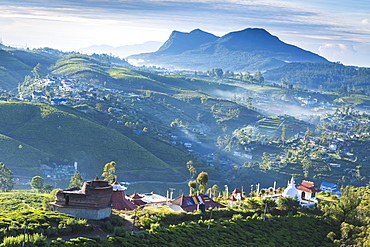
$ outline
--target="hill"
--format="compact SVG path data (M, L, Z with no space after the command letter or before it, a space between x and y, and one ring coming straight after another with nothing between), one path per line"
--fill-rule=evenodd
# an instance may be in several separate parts
M185 153L165 143L147 137L147 141L158 150L166 150L167 154L166 162L159 158L147 149L118 131L104 126L93 120L83 113L72 108L60 106L55 107L42 104L26 103L11 103L0 103L1 116L0 127L2 131L1 152L2 161L17 174L28 175L40 175L39 167L40 163L49 164L55 162L65 164L72 164L76 161L79 165L80 171L91 177L101 174L104 164L113 160L117 162L117 175L123 180L131 181L136 180L162 180L181 181L185 180L187 174L185 164L191 157Z
M41 64L41 68L40 73L46 73L49 66L57 61L60 57L54 54L43 52L36 50L31 51L19 50L4 50L0 49L0 84L2 89L9 90L13 90L17 88L19 82L23 81L25 76L32 75L32 69L39 63Z
M276 81L280 82L283 78L291 83L300 82L310 88L317 88L321 85L323 88L330 89L339 88L343 85L350 87L350 88L355 87L359 89L368 87L370 76L370 68L360 68L352 66L348 66L338 63L323 63L301 62L299 63L291 63L277 69L272 69L265 72L264 75L267 80Z
M229 69L235 71L250 71L263 70L281 66L289 62L307 61L316 62L328 62L325 58L313 53L283 42L263 29L255 28L248 28L243 30L229 33L221 37L218 37L198 29L194 30L189 33L183 33L174 31L168 39L157 52L134 55L128 57L129 60L145 60L141 64L154 65L177 69L204 70L209 70L215 68Z

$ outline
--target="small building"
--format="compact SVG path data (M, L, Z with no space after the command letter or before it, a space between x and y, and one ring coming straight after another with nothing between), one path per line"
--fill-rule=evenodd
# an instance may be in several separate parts
M214 201L206 195L196 196L185 196L183 195L173 200L169 206L169 207L172 211L181 212L192 212L199 209L199 205L203 204L205 205L205 209L214 208L223 208L227 207Z
M78 187L75 187L63 190L59 190L56 194L56 197L54 201L50 203L52 206L53 210L72 215L78 218L91 219L98 220L110 217L111 213L111 199L113 191L112 187L107 181L97 180L92 181L88 181L84 183L82 188Z
M320 190L322 191L329 192L332 194L333 192L338 191L338 186L336 184L327 182L322 182L320 186Z
M308 202L317 202L316 197L316 193L322 191L316 187L318 187L319 186L315 186L313 182L305 181L299 184L299 185L296 189L299 191L301 199Z
M130 195L127 197L129 201L133 203L134 205L139 206L143 206L147 203L141 199L145 197L143 196L142 196L135 192L134 194Z
M169 198L152 192L151 193L147 193L141 194L139 195L143 196L141 200L146 203L145 206L158 207L160 207L165 206L169 204Z

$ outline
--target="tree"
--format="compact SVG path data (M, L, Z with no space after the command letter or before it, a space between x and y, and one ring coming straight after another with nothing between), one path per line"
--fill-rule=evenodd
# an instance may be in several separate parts
M32 70L32 74L33 74L35 79L39 79L40 77L41 64L39 62Z
M257 83L262 84L264 83L264 77L263 77L261 72L259 69L255 74L254 79L255 79Z
M199 192L200 194L204 194L206 190L206 188L208 181L209 177L208 179L208 173L206 172L202 172L198 175L197 180L198 185L199 183Z
M196 173L196 170L193 165L193 161L191 160L189 160L186 164L190 174L190 179L193 179Z
M33 189L34 189L39 193L43 192L44 186L44 179L42 177L38 176L34 176L31 180L30 184Z
M251 198L247 200L246 203L247 207L253 209L257 209L261 207L261 205L260 201L254 198Z
M109 184L113 184L115 181L117 177L114 173L116 172L116 162L112 161L108 163L104 166L103 172L101 176L105 178L104 179L106 182L107 180Z
M13 173L10 169L6 167L4 163L1 162L0 165L0 191L3 192L7 192L12 190L14 186L13 179Z
M47 184L43 186L42 192L46 193L50 193L53 189L53 185Z
M189 196L195 195L194 194L195 190L197 186L197 182L194 180L192 180L188 182L189 190Z
M324 213L324 217L328 220L336 223L340 223L344 222L352 224L357 224L361 219L362 214L361 209L366 207L359 207L363 199L364 199L360 192L356 190L351 186L346 186L348 187L343 188L341 192L342 192L342 196L338 200L331 203L325 205L321 208Z
M81 175L79 171L77 170L76 170L74 175L70 178L70 183L69 187L82 187L83 183L83 180Z
M278 202L278 207L282 210L293 212L296 212L300 207L300 203L298 199L289 197L279 197Z
M219 188L217 184L214 184L211 189L211 194L212 192L213 197L216 197L219 192Z
M283 143L283 145L286 139L286 135L287 127L284 123L282 126L281 133L282 131L281 135L281 139Z

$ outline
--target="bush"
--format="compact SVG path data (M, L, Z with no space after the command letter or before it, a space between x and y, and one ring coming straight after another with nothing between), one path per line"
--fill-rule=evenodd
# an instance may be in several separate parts
M44 241L47 238L44 235L36 233L37 234L23 234L16 236L5 237L3 240L3 242L0 246L13 247L18 247L22 245L22 242L28 243L32 243L37 245Z

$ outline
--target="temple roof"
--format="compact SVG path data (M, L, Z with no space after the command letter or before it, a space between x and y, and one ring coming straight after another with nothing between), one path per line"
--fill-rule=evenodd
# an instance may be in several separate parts
M232 194L234 194L243 193L237 188L235 188L233 192L232 190Z
M116 190L123 191L127 190L127 189L126 187L121 185L116 181L112 184L113 190L114 191L118 191Z
M123 191L122 191L117 190L113 192L111 200L113 205L112 208L118 210L133 210L137 208L137 205L134 204L128 200L127 200Z
M308 192L312 192L311 193L322 191L321 190L316 188L319 186L315 186L313 182L305 181L301 182L297 188L297 190Z

